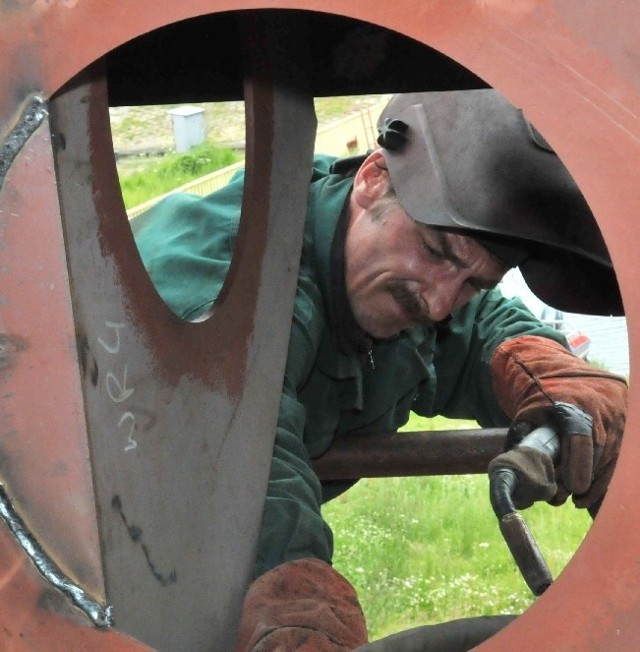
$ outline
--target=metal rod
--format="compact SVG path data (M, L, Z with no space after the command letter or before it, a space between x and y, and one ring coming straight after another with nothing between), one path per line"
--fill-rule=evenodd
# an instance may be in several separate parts
M489 462L504 450L507 429L496 428L492 429L480 429L394 433L358 434L336 437L330 448L320 457L313 461L314 468L321 480L348 480L369 477L385 477L470 474L486 473Z

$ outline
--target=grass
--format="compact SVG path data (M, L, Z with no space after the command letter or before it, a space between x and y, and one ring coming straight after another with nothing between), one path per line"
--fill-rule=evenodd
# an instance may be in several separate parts
M143 170L138 170L128 173L120 172L120 184L126 209L131 208L172 190L188 182L225 167L242 159L242 155L232 149L217 147L209 143L205 143L182 154L171 154L147 163Z
M532 603L533 597L517 569L501 535L488 499L488 479L484 476L444 476L416 478L364 479L348 492L325 506L324 515L335 533L334 567L351 581L358 593L367 619L371 641L417 625L448 621L456 618L499 613L520 613ZM554 576L562 570L582 540L590 524L588 515L569 504L557 508L538 503L523 514ZM452 423L437 419L433 424L414 416L406 428L410 430L449 429ZM474 427L466 422L462 427Z

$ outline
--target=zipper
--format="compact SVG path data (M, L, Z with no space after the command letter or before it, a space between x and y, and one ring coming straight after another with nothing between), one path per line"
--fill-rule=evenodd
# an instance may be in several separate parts
M367 353L368 355L369 361L372 369L375 370L376 367L375 366L374 360L372 352L372 349L368 349Z

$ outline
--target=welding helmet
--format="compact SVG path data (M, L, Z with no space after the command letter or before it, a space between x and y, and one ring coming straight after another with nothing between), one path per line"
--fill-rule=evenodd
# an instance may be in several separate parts
M612 263L596 221L578 187L553 150L522 113L494 89L401 94L393 97L378 121L379 138L393 188L403 209L415 220L433 226L470 235L510 267L518 267L532 292L545 303L563 311L591 314L622 314L622 303Z

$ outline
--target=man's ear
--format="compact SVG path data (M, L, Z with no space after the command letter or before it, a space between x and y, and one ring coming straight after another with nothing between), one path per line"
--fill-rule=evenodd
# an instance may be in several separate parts
M380 150L376 150L367 157L355 174L352 192L352 200L361 208L367 209L379 199L387 193L389 186L389 178L383 154Z

